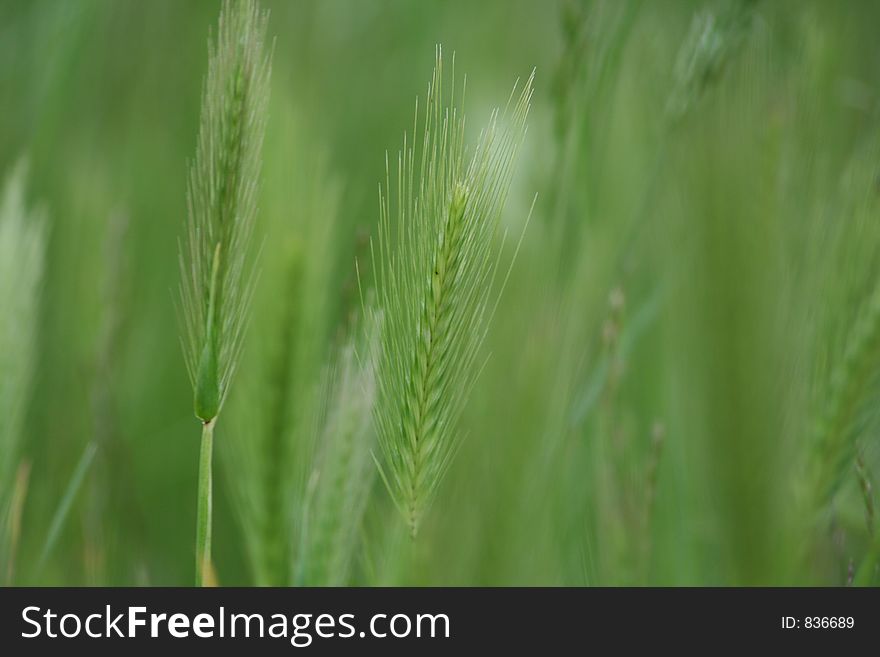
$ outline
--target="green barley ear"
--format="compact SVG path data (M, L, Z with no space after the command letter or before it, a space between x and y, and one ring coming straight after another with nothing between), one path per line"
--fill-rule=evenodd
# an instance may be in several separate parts
M376 472L371 456L375 439L370 420L375 397L375 364L381 319L373 310L367 310L363 319L352 330L352 337L342 346L333 366L325 375L324 392L325 404L318 423L316 455L308 484L302 524L301 550L298 556L297 584L309 586L340 586L348 584L354 555L358 546L364 513Z
M10 577L15 528L14 475L19 462L19 449L22 436L22 424L36 362L36 340L41 281L43 276L46 240L45 235L46 218L44 211L28 209L24 201L25 166L20 164L7 180L0 194L0 568L0 577Z
M864 139L843 172L833 201L836 220L833 225L823 226L815 239L820 249L816 254L815 274L820 292L816 297L816 307L841 308L816 325L815 339L821 356L816 362L815 415L809 447L809 471L805 480L813 496L811 513L826 513L846 481L853 476L860 444L870 444L880 427L880 419L876 413L880 380L880 284L876 283L877 266L875 242L871 238L880 204L876 188L877 159L880 154L880 141L876 134Z
M880 360L880 286L877 286L851 329L844 352L832 376L826 397L824 412L816 426L812 447L813 468L818 508L824 508L832 499L852 469L856 459L856 446L860 431L870 424L863 417L865 404L874 400L871 393L876 387L878 364Z
M464 145L465 122L452 94L448 100L444 97L442 57L439 47L433 77L429 86L423 122L420 130L417 104L413 142L404 139L394 186L386 163L386 191L380 191L380 225L373 254L378 300L384 318L377 369L378 381L375 424L383 462L379 470L394 501L415 537L423 514L454 453L458 441L457 420L480 367L479 354L493 308L493 288L498 262L497 236L499 219L510 185L516 153L524 135L532 88L533 75L518 93L515 87L503 117L495 110L471 155Z
M189 175L187 230L180 257L183 340L186 364L194 389L196 414L204 422L211 421L220 412L237 364L248 312L252 279L246 262L257 210L262 145L269 91L270 58L264 43L268 15L251 0L226 1L222 5L215 44L209 44L209 67L202 97L202 112L195 159Z
M703 10L694 15L688 34L680 47L675 63L673 89L667 101L666 118L673 124L679 121L697 105L710 87L722 76L724 69L746 39L753 20L758 0L729 0L719 4L717 11Z
M262 146L269 89L270 59L264 44L268 16L253 0L223 1L215 44L209 44L209 68L203 91L201 120L195 160L191 168L188 187L188 216L186 236L180 250L182 326L185 360L193 389L195 414L203 423L198 500L196 582L201 585L210 570L213 428L226 398L239 358L251 298L252 282L247 257L257 211Z
M204 343L200 357L195 380L195 415L206 423L216 416L219 411L220 399L217 359L217 340L214 321L207 321ZM220 243L218 242L215 251L213 260L207 317L212 318L216 312L217 302L217 292L220 263Z

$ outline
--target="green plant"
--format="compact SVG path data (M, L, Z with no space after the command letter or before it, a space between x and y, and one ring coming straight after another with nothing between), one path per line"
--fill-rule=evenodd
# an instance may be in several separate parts
M384 193L380 192L380 219L374 259L379 305L384 315L378 370L378 396L375 416L377 436L384 459L380 473L413 538L417 534L423 514L455 452L459 436L456 423L480 368L479 353L493 310L493 286L498 268L496 241L499 217L509 188L517 149L524 135L532 89L532 76L518 93L512 92L509 116L494 111L471 157L464 145L464 116L456 105L454 89L448 102L444 95L442 55L439 47L433 76L429 86L421 131L417 104L412 141L405 136L393 187L386 157L387 180Z
M757 0L731 0L719 5L715 10L707 9L697 12L693 17L689 31L678 52L673 73L673 86L666 105L667 120L673 123L680 121L695 108L706 93L721 76L731 59L746 39L754 16Z
M812 355L810 377L811 389L809 422L805 426L805 465L798 481L803 509L801 562L814 565L820 557L834 558L834 533L842 523L846 531L868 541L864 556L850 555L856 565L854 583L868 585L876 574L874 567L878 556L871 485L872 453L880 421L877 410L880 375L880 287L876 285L877 259L873 233L878 205L876 186L878 135L873 129L854 147L838 180L832 183L827 202L835 221L819 214L812 223L805 262L812 292L805 305L811 315L806 333ZM847 496L862 500L864 521L857 524L842 517ZM820 308L839 307L839 312L822 314Z
M375 312L369 310L361 328L354 327L353 336L341 349L336 362L325 375L323 408L319 415L314 460L303 505L303 517L296 580L298 584L313 586L339 586L347 583L360 535L362 522L375 472L371 455L375 439L370 419L375 398L375 363L381 320Z
M215 46L209 47L209 66L202 99L202 114L195 159L189 178L187 232L180 259L185 362L193 388L195 416L203 423L200 459L196 551L196 584L205 583L211 563L212 452L215 421L223 406L238 363L252 292L252 280L247 271L248 248L256 215L260 170L260 153L263 140L271 58L265 53L264 42L268 16L251 0L236 3L226 0L221 9Z
M608 129L614 114L615 90L619 81L625 53L643 4L641 0L569 0L561 6L560 19L563 47L553 81L555 156L552 178L547 181L550 193L547 217L552 220L559 253L559 274L567 274L568 261L582 236L583 229L595 212Z
M846 477L851 474L856 461L856 440L865 420L859 417L865 413L864 405L875 382L880 364L880 287L864 303L864 309L853 325L839 364L835 370L829 383L825 409L816 427L813 458L817 510L821 511L828 505Z
M13 153L29 153L24 213L34 219L32 199L47 202L39 268L5 222L0 264L0 464L0 580L17 585L175 585L192 581L194 505L198 452L188 382L181 372L177 325L168 322L168 288L179 284L174 241L180 236L196 336L187 361L218 366L199 391L201 414L214 405L214 477L212 563L222 584L473 585L876 585L880 580L876 485L880 464L880 125L876 26L880 3L783 3L729 0L659 3L640 0L498 0L476 3L401 3L271 2L271 31L277 33L252 247L219 249L214 312L208 313L220 221L219 181L247 177L222 171L236 80L228 39L215 32L220 2L0 2L0 189ZM447 228L456 196L470 205L481 193L466 179L485 113L508 96L507 76L534 64L541 76L503 213L491 243L493 285L483 312L449 312L439 321L431 267L453 241ZM231 299L223 270L241 255L238 300L254 290L237 366L222 390L218 331L207 340L207 320ZM203 119L211 128L191 185L201 221L195 263L182 215L189 162L196 155L207 26L212 24L212 76ZM436 30L455 40L459 67L452 87L447 54L439 122L424 153L425 104ZM367 359L358 280L367 300L390 308L390 334L376 336L375 362ZM365 255L380 218L373 201L378 177L388 212L386 257ZM378 154L407 128L402 180L391 153L388 190ZM539 198L502 295L497 294L511 257L527 215L533 190ZM407 514L414 500L418 537L387 494L370 449ZM374 413L387 415L386 445L401 455L396 469L379 443ZM416 136L407 91L420 92ZM224 7L227 35L244 3ZM131 219L118 234L111 216L118 207ZM459 355L471 341L483 341L473 359ZM34 268L42 269L35 296L27 291ZM370 289L385 267L386 294ZM449 453L442 481L431 464ZM231 206L241 185L223 183ZM467 52L467 104L460 94ZM512 122L499 114L498 134Z
M23 486L13 484L26 478L19 466L22 427L37 358L36 337L44 263L46 236L46 215L43 209L28 209L24 200L25 166L20 164L7 179L0 194L0 577L12 580L15 543L18 534L23 491ZM18 468L19 476L13 475Z
M300 538L306 483L313 460L316 408L323 404L321 383L322 372L334 343L335 303L340 294L337 270L340 243L345 239L340 229L339 188L323 157L313 158L315 147L302 137L295 110L283 97L274 115L267 165L277 164L266 176L267 209L263 224L269 238L260 256L263 284L254 300L254 326L248 340L241 384L230 403L228 416L234 431L224 443L223 456L251 568L258 585L288 585L292 582L291 559ZM287 172L292 169L297 173L291 180Z

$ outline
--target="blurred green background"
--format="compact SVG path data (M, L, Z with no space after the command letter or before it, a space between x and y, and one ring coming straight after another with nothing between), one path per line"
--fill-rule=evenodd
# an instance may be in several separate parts
M267 272L289 249L307 260L314 228L333 214L333 240L319 252L328 273L311 295L290 293L269 274L261 277L260 305L326 315L310 375L331 357L358 298L354 261L369 268L367 238L374 234L386 151L395 153L430 78L436 43L455 56L456 77L467 74L466 112L474 134L515 83L537 69L530 127L503 220L513 236L521 234L535 194L538 200L485 347L489 358L462 418L467 437L428 515L408 583L449 585L844 584L861 572L865 583L877 582L870 475L878 470L880 312L877 308L880 67L879 4L865 1L629 2L266 0L275 45L259 229ZM37 354L18 453L31 466L12 581L21 584L187 584L192 580L198 433L175 317L178 241L185 221L187 166L194 153L209 32L220 6L210 0L0 0L0 171L4 177L24 158L28 164L26 202L48 210L48 242L36 334ZM387 562L397 519L378 478L372 484L349 583L400 582ZM217 471L214 548L220 584L249 584L256 580L233 499L235 464ZM228 431L248 431L232 421L218 427L218 451ZM73 478L70 510L58 511ZM831 496L817 493L826 479L835 481Z

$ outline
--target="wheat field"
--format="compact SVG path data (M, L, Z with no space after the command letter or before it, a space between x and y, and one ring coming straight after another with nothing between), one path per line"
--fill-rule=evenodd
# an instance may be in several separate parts
M880 49L874 30L880 5L856 0L491 1L319 0L0 0L0 583L24 585L554 585L875 585L880 583L880 538L873 486L880 464Z

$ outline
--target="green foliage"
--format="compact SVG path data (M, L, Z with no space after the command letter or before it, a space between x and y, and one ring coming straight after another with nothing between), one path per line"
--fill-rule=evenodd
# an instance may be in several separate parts
M28 179L16 168L0 201L0 580L17 584L177 585L192 581L193 525L198 519L199 575L222 584L638 585L878 585L880 577L875 489L880 461L879 151L877 3L797 1L500 0L434 3L266 0L237 2L0 0L0 169L27 153ZM461 77L437 71L398 159L383 169L383 153L413 118L407 100L423 90L440 40L468 71L466 104ZM534 69L537 83L516 88L506 112L490 113L517 73ZM51 208L51 230L29 201L31 197ZM214 443L224 475L212 491ZM202 468L192 406L203 421ZM526 97L530 105L528 136L522 138ZM202 563L211 531L211 568ZM180 367L181 336L189 378Z
M0 193L0 570L3 578L11 577L15 506L13 499L15 492L16 469L22 456L21 450L24 416L30 396L32 381L37 364L36 335L44 265L46 220L45 211L29 209L25 202L25 166L20 164L6 180Z

